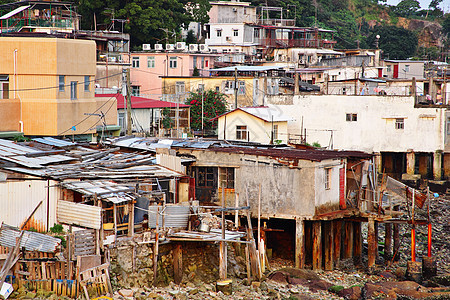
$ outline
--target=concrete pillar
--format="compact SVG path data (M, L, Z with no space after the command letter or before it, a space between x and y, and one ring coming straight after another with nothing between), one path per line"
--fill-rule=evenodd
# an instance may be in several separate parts
M437 150L434 154L433 167L433 171L434 179L437 180L441 180L442 178L442 155L443 155L441 150Z
M382 160L382 156L381 153L374 153L374 159L376 167L376 171L380 174L384 173L383 172Z
M407 154L406 155L407 164L406 165L406 170L407 174L411 175L415 174L415 154L412 150L408 150Z
M377 243L375 231L375 222L373 218L369 218L368 223L368 267L370 268L374 266L375 265L376 257Z
M304 232L304 221L300 219L296 219L296 231L295 242L296 240L295 249L295 264L296 268L304 268L305 258L305 253Z
M313 270L317 270L322 268L322 250L321 221L313 221L312 228L313 251L313 258L312 256L313 263L312 261Z
M294 75L295 76L294 81L294 95L298 95L299 93L299 80L300 74L296 72Z
M324 269L329 271L333 270L334 266L334 236L333 231L334 233L333 227L334 223L331 221L324 221L323 224L324 248Z
M384 252L384 256L385 264L388 264L392 258L392 224L390 223L385 223L385 239Z

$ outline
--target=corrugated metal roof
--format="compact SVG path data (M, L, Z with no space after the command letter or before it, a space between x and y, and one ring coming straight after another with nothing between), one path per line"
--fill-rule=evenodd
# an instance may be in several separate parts
M0 20L4 20L8 19L18 13L21 12L31 6L29 5L25 5L17 8L12 11L7 13L4 15L0 17Z
M131 192L135 189L133 187L122 185L117 184L113 182L100 180L98 181L83 181L69 182L65 182L61 184L64 188L72 190L81 193L85 195L92 196L96 194L101 198L106 197L110 197L108 195L119 193Z
M150 228L156 228L156 218L158 207L159 209L158 227L163 227L163 215L164 217L164 223L165 227L174 228L185 228L187 227L190 210L190 206L172 205L166 205L164 212L162 206L149 206L149 219L148 223Z
M62 200L58 200L57 205L57 221L60 223L72 225L77 225L89 228L97 229L101 229L101 207L66 201Z
M49 164L65 162L76 160L76 158L58 154L46 154L39 150L37 150L27 146L20 145L11 141L7 140L0 139L0 159L15 163L24 166L31 168L43 168Z
M78 144L73 142L57 139L50 137L43 137L41 138L35 138L32 140L43 144L44 144L57 147L66 147L75 146Z
M27 251L33 251L46 252L50 253L55 252L57 248L60 244L62 240L47 235L35 232L28 231L24 231L24 233L21 240L20 247L25 249ZM6 247L11 248L15 246L16 242L16 238L19 237L21 231L17 228L4 224L2 224L0 231L0 245Z

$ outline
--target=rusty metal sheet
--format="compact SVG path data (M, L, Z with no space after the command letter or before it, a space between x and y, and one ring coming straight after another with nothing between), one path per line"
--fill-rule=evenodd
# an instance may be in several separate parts
M156 221L157 209L159 208L160 215L159 213L158 223L159 227L163 227L163 216L164 220L165 227L174 228L186 228L187 226L190 210L190 206L172 205L167 205L164 210L162 206L149 206L149 228L156 228Z
M101 207L83 204L66 201L62 200L58 200L57 207L57 222L67 224L77 225L89 228L97 229L101 229Z
M47 235L35 232L28 231L24 231L24 233L20 244L20 248L25 248L26 251L35 251L52 253L56 251L61 242L60 238L55 238ZM0 232L0 246L11 248L15 246L16 242L16 238L19 237L21 231L18 228L4 224L1 225Z

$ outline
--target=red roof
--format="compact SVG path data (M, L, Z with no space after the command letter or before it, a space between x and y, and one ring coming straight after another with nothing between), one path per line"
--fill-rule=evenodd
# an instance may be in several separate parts
M131 96L131 108L176 108L178 103L157 100L141 97L135 96ZM126 104L124 107L124 96L121 94L96 94L95 97L115 97L117 100L117 108L122 109L126 108ZM182 104L180 103L178 107L181 108L185 108L190 107L190 105Z

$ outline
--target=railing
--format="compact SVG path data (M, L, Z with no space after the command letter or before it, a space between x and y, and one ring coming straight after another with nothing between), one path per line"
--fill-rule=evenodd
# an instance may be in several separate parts
M68 18L60 18L56 19L8 19L8 23L13 25L5 26L5 31L11 31L16 32L20 31L24 27L44 27L67 28L74 28L74 23L72 19ZM3 22L4 25L7 22Z
M259 20L258 21L258 25L262 25L283 26L295 26L295 19L261 19Z
M332 48L335 42L330 41L326 40L314 39L277 39L265 38L261 38L255 41L262 46L290 48L292 47L305 48Z

